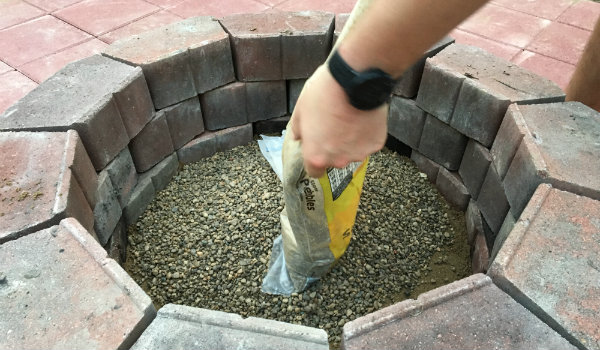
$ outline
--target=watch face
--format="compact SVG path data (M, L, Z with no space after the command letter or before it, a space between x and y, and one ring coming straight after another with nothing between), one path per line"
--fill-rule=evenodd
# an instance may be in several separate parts
M352 85L347 91L352 104L357 108L366 110L375 108L385 103L389 98L394 86L394 80L386 73L378 69L374 69L363 72L352 80Z

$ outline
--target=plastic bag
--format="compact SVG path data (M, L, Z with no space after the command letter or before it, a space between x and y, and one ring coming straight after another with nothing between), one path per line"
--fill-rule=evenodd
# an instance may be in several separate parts
M328 272L345 251L350 241L368 161L352 163L343 169L330 169L319 179L308 177L303 167L303 161L299 141L292 140L289 122L282 146L283 180L285 207L280 216L282 234L274 240L269 269L262 283L262 291L266 293L286 295L304 290L312 283Z

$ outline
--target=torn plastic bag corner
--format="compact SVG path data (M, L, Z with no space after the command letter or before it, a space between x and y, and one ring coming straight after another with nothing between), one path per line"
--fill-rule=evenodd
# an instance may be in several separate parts
M326 173L318 179L308 177L304 171L300 143L291 137L290 122L286 133L282 138L284 143L280 146L272 145L271 150L281 150L281 156L265 155L267 159L273 158L282 160L282 175L285 206L280 216L281 224L281 236L274 241L268 272L263 280L262 291L266 293L286 295L303 291L329 271L346 250L350 241L368 161L352 163L341 169L328 169Z

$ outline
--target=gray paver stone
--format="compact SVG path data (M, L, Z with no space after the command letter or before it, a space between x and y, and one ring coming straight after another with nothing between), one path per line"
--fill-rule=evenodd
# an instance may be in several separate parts
M488 169L486 176L481 187L481 191L477 201L484 218L494 233L498 233L506 215L510 207L500 178L493 164L491 164Z
M334 26L333 40L332 43L333 47L335 45L350 15L349 13L342 13L336 15Z
M431 183L436 183L437 178L439 171L442 166L431 160L417 151L417 150L413 149L411 153L411 158L415 163L418 169L425 174Z
M117 197L122 208L126 206L129 200L130 196L138 181L138 176L128 147L126 147L116 156L114 160L109 163L103 171L107 172L115 189Z
M287 81L288 86L288 112L290 115L292 114L300 94L305 84L307 79L295 79Z
M474 199L478 198L481 187L492 159L489 150L473 139L469 139L458 171L463 181L469 192Z
M223 312L180 305L168 304L160 309L155 320L146 330L132 348L132 350L150 349L155 350L167 349L171 350L196 349L243 349L247 350L256 349L266 350L285 349L329 349L327 335L324 330L270 320L251 317L244 319L238 315Z
M248 122L248 118L246 108L246 88L244 83L239 82L235 82L208 92L200 96L200 98L205 126L206 130L217 130L244 124Z
M422 58L415 63L404 72L398 81L393 91L394 94L408 98L413 98L417 96L425 64L426 58L432 57L449 45L454 43L454 39L447 36L437 42L424 53Z
M56 224L62 219L71 216L81 220L87 229L93 230L94 217L86 197L74 173L89 166L89 160L81 156L81 146L76 132L71 130L67 132L0 132L0 154L4 155L0 169L0 243L5 242ZM82 159L87 163L80 167L76 162ZM92 180L96 185L97 179L94 172ZM88 174L80 175L79 178L85 178Z
M172 178L177 172L179 168L179 162L178 157L176 152L174 152L140 176L141 177L149 177L153 184L155 191L160 191L164 189L168 185Z
M495 283L570 341L581 349L600 349L600 317L598 311L598 302L600 298L600 269L598 265L600 258L600 201L555 189L547 184L542 184L538 188L491 265L489 272Z
M431 115L427 115L421 136L418 148L419 152L451 171L455 171L459 168L466 146L468 140L465 136L446 124Z
M324 62L330 50L333 31L334 14L316 11L303 11L301 12L276 12L249 14L233 14L222 19L221 23L231 36L237 78L241 81L251 81L293 79L308 78L318 66Z
M135 75L131 76L125 88L119 91L114 94L115 101L117 105L125 128L130 140L136 136L151 119L154 113L154 107L145 78L141 70L136 70Z
M223 85L234 80L232 55L229 43L229 37L216 20L206 16L188 18L182 21L158 28L115 42L105 50L104 55L142 68L148 84L156 110L188 99L196 95Z
M450 121L463 80L461 75L446 67L431 62L431 59L427 59L424 68L416 101L419 107L442 121L447 123Z
M600 199L600 161L600 149L598 141L600 137L600 113L578 102L567 102L535 105L519 106L523 119L526 123L528 132L523 138L504 179L504 187L511 207L515 216L519 216L538 184L543 183L549 183L559 189L590 197L596 199Z
M397 349L400 343L403 349L473 349L513 348L526 349L534 348L563 349L576 349L572 345L494 285L488 276L477 274L422 294L415 300L411 299L398 303L344 324L342 346L342 350L365 349Z
M426 113L416 105L415 101L401 97L393 96L390 104L387 121L388 127L388 133L413 149L417 149L419 145L419 141L422 133L426 117Z
M220 152L228 150L238 146L245 145L253 141L253 135L252 124L250 123L241 126L233 127L217 131L215 134L216 150Z
M474 246L474 242L475 238L478 234L483 234L483 223L481 213L475 200L471 199L469 203L465 212L465 221L467 233L468 242L470 246Z
M513 215L510 209L506 216L498 234L496 237L494 244L493 249L490 255L490 264L496 256L512 230L516 224L516 220Z
M471 256L471 265L473 274L482 273L486 273L488 268L490 258L485 236L483 233L479 233L475 238Z
M515 104L511 104L508 109L500 127L490 151L492 159L501 178L504 179L507 171L524 135L528 133L526 124L521 114L519 105Z
M145 178L140 178L136 186L133 191L129 200L123 211L123 215L126 223L128 225L135 223L145 210L148 205L154 198L156 192L151 178L147 177Z
M217 146L216 137L214 132L205 131L205 132L185 145L177 151L178 158L181 163L188 163L195 162L201 159L209 157L213 155L217 152Z
M41 230L20 239L0 244L0 260L3 266L11 266L5 271L6 279L0 287L0 306L3 315L0 319L0 332L4 335L0 349L128 349L155 316L155 310L150 299L142 290L114 260L108 258L105 251L74 218L61 220L60 225Z
M69 129L76 129L96 170L101 170L128 144L129 140L119 109L120 108L127 114L131 106L126 103L131 102L135 107L137 100L127 101L120 99L120 107L114 101L113 94L123 91L128 91L128 87L139 75L139 69L99 55L95 55L66 65L66 66L4 112L0 117L0 130L58 131L65 131Z
M162 110L165 114L168 127L174 149L178 149L204 131L204 123L199 98L195 96L189 99L172 106L170 106Z
M175 150L170 135L165 113L162 110L157 112L155 116L136 137L132 139L129 148L136 168L138 172L145 172L165 158Z
M459 174L455 172L451 172L442 167L439 171L436 181L436 186L440 192L449 203L452 206L456 209L464 212L469 203L470 198L471 198L466 187L465 187Z
M120 265L126 262L127 250L127 227L123 218L121 218L115 227L115 228L107 243L104 247L109 257L116 261Z
M272 81L250 82L245 83L246 93L246 110L248 122L254 122L284 116L287 112L287 105L286 80L280 80L278 81Z
M93 211L94 215L94 229L102 246L106 245L122 215L122 209L118 201L113 185L107 172L101 172L99 176L97 195L98 201Z

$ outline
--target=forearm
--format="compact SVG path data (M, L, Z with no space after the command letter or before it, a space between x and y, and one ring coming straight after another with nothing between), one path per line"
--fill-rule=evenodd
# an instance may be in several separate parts
M363 70L374 67L382 69L395 77L399 76L431 46L486 2L486 0L360 0L356 8L340 39L338 49L343 58L356 70Z
M600 61L600 20L599 18L577 65L576 69L566 90L566 101L579 101L600 112L600 65L598 64Z

